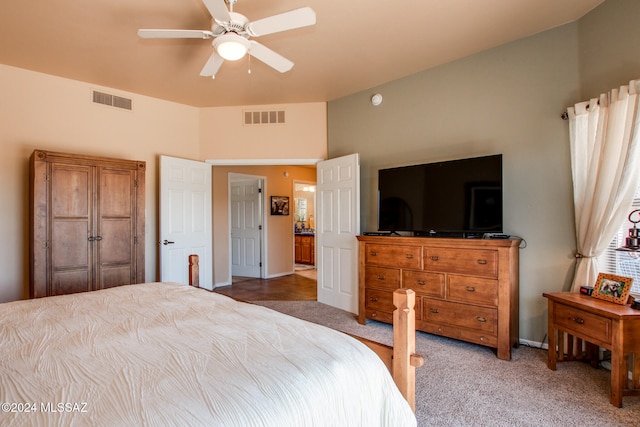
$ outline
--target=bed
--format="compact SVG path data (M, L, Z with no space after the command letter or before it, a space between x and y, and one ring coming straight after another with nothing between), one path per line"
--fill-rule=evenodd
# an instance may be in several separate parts
M317 425L414 426L416 422L411 406L397 387L382 360L362 343L342 333L255 305L245 303L192 286L170 283L147 283L78 294L50 297L0 304L0 397L3 425L113 425L313 426ZM395 368L400 377L406 376L406 368ZM407 353L409 363L418 356Z

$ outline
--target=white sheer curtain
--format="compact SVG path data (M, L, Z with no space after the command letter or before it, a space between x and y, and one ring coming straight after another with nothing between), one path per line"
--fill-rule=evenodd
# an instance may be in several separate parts
M571 290L578 291L580 286L585 285L593 286L598 273L597 257L605 250L628 213L640 178L640 115L638 107L638 94L640 90L640 80L634 80L627 85L600 95L599 99L592 99L567 109L570 125L570 140L577 244L577 264Z

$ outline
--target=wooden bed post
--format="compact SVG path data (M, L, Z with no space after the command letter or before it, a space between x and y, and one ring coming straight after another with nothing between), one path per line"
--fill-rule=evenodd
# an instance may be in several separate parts
M188 256L189 264L189 286L199 287L199 256L193 254Z
M397 386L415 413L415 370L424 364L424 360L422 356L415 354L415 291L408 289L396 289L393 294L393 303L396 308L393 314L393 329L394 337L392 371L394 380Z

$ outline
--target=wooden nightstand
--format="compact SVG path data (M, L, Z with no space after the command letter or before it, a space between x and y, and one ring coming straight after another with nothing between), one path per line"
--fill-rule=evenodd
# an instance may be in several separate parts
M627 305L620 305L572 292L543 293L548 300L548 326L549 330L548 367L555 371L557 361L575 360L572 349L573 336L592 344L611 350L611 404L622 408L622 396L627 395L640 395L640 311L632 309ZM564 349L564 333L568 334L569 351L566 357ZM629 382L628 375L630 363L628 358L636 354L631 365L632 378Z

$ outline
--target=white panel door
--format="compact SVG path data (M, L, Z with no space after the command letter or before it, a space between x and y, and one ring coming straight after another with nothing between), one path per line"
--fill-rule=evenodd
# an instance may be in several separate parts
M262 210L261 179L242 179L230 178L230 207L231 253L232 275L237 276L260 278L261 274Z
M316 247L318 266L318 301L353 313L358 312L358 249L356 236L360 231L360 195L360 188L359 154L354 154L317 163L316 224Z
M199 256L200 287L213 290L212 254L212 215L211 211L212 183L212 166L206 163L164 156L160 156L160 280L188 284L188 255L195 254Z

